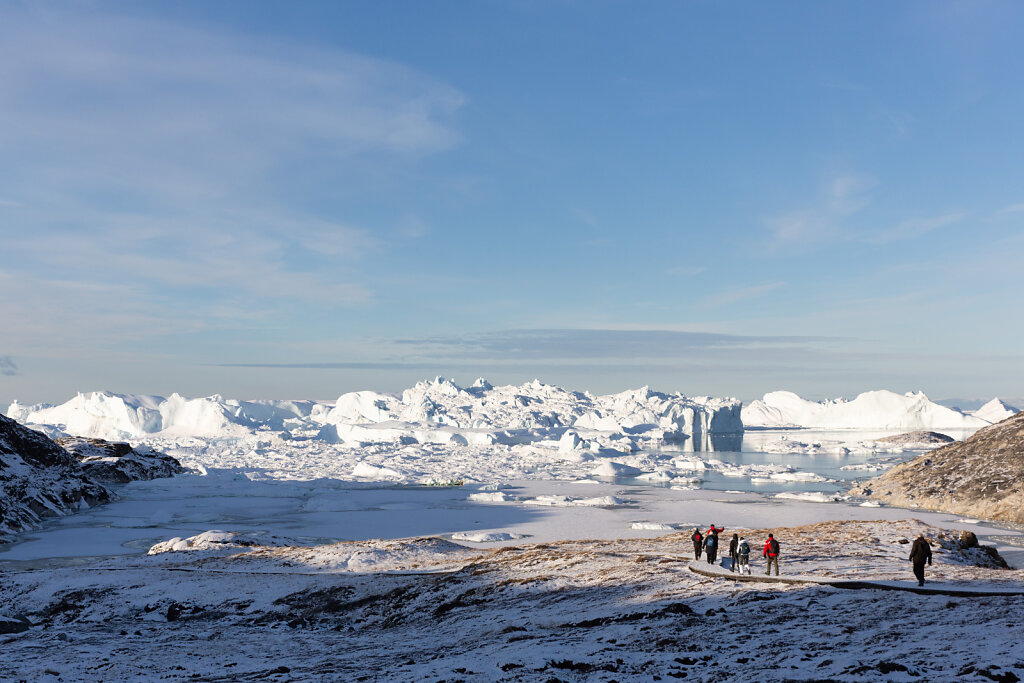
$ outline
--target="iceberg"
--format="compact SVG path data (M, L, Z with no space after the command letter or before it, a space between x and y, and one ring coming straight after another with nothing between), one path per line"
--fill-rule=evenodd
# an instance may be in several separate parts
M741 412L744 428L769 428L854 429L875 429L908 431L942 429L976 429L990 424L986 420L934 403L922 391L899 394L884 390L864 392L849 402L843 398L814 402L787 391L771 392L743 407Z

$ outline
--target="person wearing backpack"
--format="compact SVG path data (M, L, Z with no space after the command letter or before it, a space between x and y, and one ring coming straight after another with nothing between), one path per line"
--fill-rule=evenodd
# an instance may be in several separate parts
M776 577L779 575L779 566L778 562L779 550L779 543L770 532L764 546L763 555L767 561L767 569L766 574L770 576L772 564L774 564Z
M930 566L932 562L932 555L930 545L923 535L921 532L913 543L909 558L913 563L913 572L918 581L918 586L923 586L925 582L924 577L924 568L926 560Z
M700 528L695 528L691 538L693 542L695 560L700 560L702 552L703 544L704 539L699 529Z
M738 546L738 555L739 563L738 570L741 574L745 573L749 575L750 573L749 558L750 547L745 538L740 540Z
M715 564L718 548L718 537L716 532L712 532L704 537L704 548L708 564Z
M738 549L739 541L738 533L734 533L730 543L729 549L731 564L731 572L737 572L739 567Z

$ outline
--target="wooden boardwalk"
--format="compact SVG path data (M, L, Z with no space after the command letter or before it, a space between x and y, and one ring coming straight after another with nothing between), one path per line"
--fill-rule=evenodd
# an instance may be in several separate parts
M740 574L732 572L719 564L711 565L703 562L691 561L688 565L689 570L697 574L714 578L744 582L825 585L843 589L867 589L904 591L927 595L945 595L961 597L990 596L1017 596L1024 595L1024 586L1018 584L1004 588L993 584L981 584L974 586L960 584L934 583L926 582L925 586L918 586L916 581L851 580L834 578L826 578L807 575L788 575Z

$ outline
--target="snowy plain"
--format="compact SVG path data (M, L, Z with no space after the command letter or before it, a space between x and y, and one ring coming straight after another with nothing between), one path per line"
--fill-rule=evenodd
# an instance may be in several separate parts
M827 587L752 587L695 576L685 569L692 527L724 526L762 542L765 530L783 530L788 569L883 579L909 579L902 541L920 529L934 536L971 530L1016 566L1024 566L1022 532L940 513L894 509L846 497L846 488L934 445L882 442L896 424L963 437L974 431L965 413L938 411L920 395L879 394L866 428L739 430L738 401L663 394L646 389L600 398L538 383L496 388L481 380L466 389L440 377L394 396L361 391L329 404L309 401L261 402L84 394L60 406L11 406L8 414L54 432L120 438L176 456L192 472L174 478L130 483L119 490L120 500L47 523L0 550L4 613L26 615L37 626L6 638L0 676L36 681L51 671L68 681L163 677L168 680L639 680L686 677L692 680L947 680L1024 672L1022 640L1002 612L1024 608L1023 598L982 598L974 605L946 598L838 591ZM1021 584L1016 572L975 568L951 550L937 558L936 574L951 582ZM787 662L769 673L754 665L766 651ZM986 642L983 658L965 659L963 642ZM877 605L907 618L876 624Z

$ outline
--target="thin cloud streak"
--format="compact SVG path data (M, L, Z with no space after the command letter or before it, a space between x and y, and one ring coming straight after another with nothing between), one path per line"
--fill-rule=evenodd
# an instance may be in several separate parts
M425 156L458 146L462 136L450 122L465 100L458 90L405 66L334 49L273 42L164 21L126 17L111 12L10 6L0 7L0 142L6 162L0 169L0 209L5 227L0 274L9 285L0 309L18 315L18 348L56 347L73 320L80 345L110 341L105 325L128 324L122 335L139 338L169 329L184 333L224 326L214 312L232 308L239 317L254 317L285 306L354 307L372 303L371 279L360 271L360 263L393 247L385 235L311 208L336 191L322 180L325 167L338 182L369 173L397 172ZM32 310L45 310L55 315L32 315Z
M18 366L16 365L11 356L0 356L0 375L7 376L15 376L19 374Z

